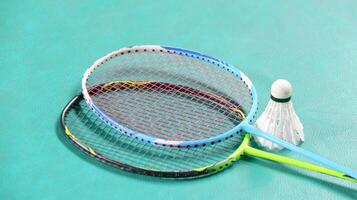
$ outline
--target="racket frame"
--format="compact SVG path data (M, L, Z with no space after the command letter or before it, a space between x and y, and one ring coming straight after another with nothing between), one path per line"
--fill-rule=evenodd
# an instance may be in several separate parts
M60 119L61 124L64 131L63 132L67 139L84 153L104 163L120 169L126 171L144 175L167 178L182 179L189 179L203 177L211 175L221 171L229 167L230 166L243 155L254 157L292 166L313 171L324 174L343 179L353 182L357 182L357 180L338 171L317 165L295 159L261 150L254 148L249 145L251 136L247 132L236 150L226 158L221 161L197 168L189 170L183 170L161 171L153 169L140 167L132 165L116 160L109 158L103 155L95 149L79 139L75 132L71 132L71 127L66 126L66 117L73 106L83 99L82 93L79 95L74 97L65 107L62 112ZM160 148L154 146L152 148Z
M264 138L272 142L304 156L314 161L327 168L343 173L343 176L348 178L357 179L357 172L351 169L338 164L309 151L293 145L278 138L270 135L255 128L251 125L257 110L258 101L256 91L250 79L243 73L236 68L220 60L204 54L194 51L171 47L150 45L151 46L135 46L127 48L123 48L108 54L95 62L84 74L82 80L82 94L88 106L93 110L96 115L106 123L120 132L144 142L147 142L151 144L171 147L186 148L196 147L214 144L230 138L235 134L238 134L244 131L248 132L252 135ZM142 133L136 132L119 124L104 113L94 104L87 90L86 83L92 72L102 64L115 57L126 53L137 52L141 51L156 51L176 54L178 55L190 57L210 63L217 67L220 70L225 70L230 73L238 79L242 80L248 88L250 92L252 103L250 110L243 121L230 130L212 137L204 138L199 140L175 141L167 140L146 135Z
M112 127L122 133L141 141L156 145L183 148L197 147L214 144L220 142L229 138L236 134L240 133L244 124L243 122L247 122L252 123L257 110L257 96L256 91L250 79L241 71L229 64L218 59L195 51L172 47L152 45L145 45L141 46L134 46L126 48L122 48L116 51L110 53L99 59L89 68L85 72L82 79L82 93L87 104L99 118ZM109 60L121 55L128 53L147 52L163 52L183 56L190 57L213 64L215 66L220 70L226 71L245 83L246 87L249 89L252 100L252 104L250 109L243 121L233 128L223 133L210 137L197 140L178 141L174 140L168 140L147 135L133 130L121 125L99 109L92 99L90 95L86 84L90 76L96 69Z
M139 174L167 178L195 178L207 176L218 172L232 165L233 161L239 158L240 154L242 154L244 145L240 145L240 147L236 150L228 157L222 161L190 170L183 170L163 171L135 166L127 164L123 162L106 157L99 152L88 145L76 137L76 133L72 133L70 129L66 124L66 116L73 105L77 103L83 99L83 95L81 94L74 97L64 108L60 117L61 125L64 131L64 134L68 140L83 152L88 155L104 163L123 170ZM242 144L249 142L249 138L244 137Z

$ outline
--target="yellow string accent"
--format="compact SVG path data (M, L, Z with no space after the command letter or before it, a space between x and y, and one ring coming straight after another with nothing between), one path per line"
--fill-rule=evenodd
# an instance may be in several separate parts
M65 134L67 135L73 140L79 143L79 139L71 133L69 129L67 128L69 127L65 127ZM82 145L87 148L87 149L92 155L96 155L96 152L91 148L85 145L84 146L81 142L81 146Z
M70 131L67 127L65 127L65 131L66 135L67 135L71 138L76 141L79 141Z
M243 111L238 108L232 108L231 111L233 115L237 113L239 114L238 118L239 117L243 120L245 117L245 115Z
M96 153L92 148L88 147L87 147L89 151L92 155L96 155Z
M146 85L152 81L111 81L113 82L109 82L103 85L104 86L102 87L107 89L117 84L124 84L130 87L141 87Z

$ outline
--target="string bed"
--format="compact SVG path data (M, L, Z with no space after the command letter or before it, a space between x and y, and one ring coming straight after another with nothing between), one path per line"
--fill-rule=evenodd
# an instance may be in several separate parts
M130 50L115 54L105 61L98 64L86 81L86 88L97 88L87 91L94 105L107 117L124 127L134 132L169 141L190 141L213 137L228 131L238 125L243 120L232 113L236 109L246 112L250 110L252 103L249 88L242 80L226 70L217 70L217 63L213 63L192 57L178 54L166 50L143 49L135 51ZM98 85L105 85L105 87L98 87Z
M165 176L165 172L171 172L170 176L174 176L175 172L182 176L186 170L188 176L193 169L199 168L210 165L225 159L236 150L242 140L242 136L238 135L229 140L219 143L202 147L194 148L169 148L141 142L124 134L118 134L116 130L106 124L95 115L87 106L84 100L80 98L65 113L63 122L73 140L78 142L86 152L95 155L100 155L102 161L109 160L114 162L110 164L113 164L130 171L134 171L141 173L159 176ZM227 117L225 123L232 123Z

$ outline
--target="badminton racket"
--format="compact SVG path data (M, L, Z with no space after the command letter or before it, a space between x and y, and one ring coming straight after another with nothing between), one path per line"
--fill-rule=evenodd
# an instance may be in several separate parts
M82 93L87 104L100 119L118 131L136 139L151 144L167 147L190 148L216 144L244 131L256 136L261 137L313 160L320 165L340 172L352 178L357 178L357 173L350 169L328 160L316 154L293 145L259 130L251 126L255 114L257 110L257 96L255 88L249 78L236 68L218 59L193 51L170 47L154 46L136 46L128 48L122 48L103 57L96 61L85 73L82 80ZM245 114L244 120L235 114L235 110L239 110Z
M73 98L64 109L61 116L61 122L65 135L75 146L88 155L114 167L131 172L154 176L170 178L193 178L205 176L213 174L227 168L242 155L257 157L321 173L355 182L357 180L349 177L340 172L279 155L266 152L249 146L250 134L236 134L231 139L210 145L203 146L195 148L171 148L145 143L124 134L118 134L117 130L108 125L100 119L88 108L81 94ZM232 123L231 119L225 117L227 123ZM237 116L241 117L239 112L236 112Z

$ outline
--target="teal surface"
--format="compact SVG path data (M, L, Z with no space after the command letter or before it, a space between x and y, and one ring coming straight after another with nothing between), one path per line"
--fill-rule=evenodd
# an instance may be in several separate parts
M287 78L294 87L294 105L305 127L306 141L302 147L325 156L357 171L357 1L351 1L221 1L99 1L4 1L0 2L0 176L0 199L200 199L357 199L357 184L253 158L244 158L222 173L198 180L174 181L136 175L113 169L88 158L67 143L62 134L58 120L62 108L80 89L81 74L98 58L120 47L138 44L158 44L182 47L203 52L222 59L238 67L250 77L258 90L261 113L269 98L270 84L277 78ZM284 151L284 155L294 156L292 152Z

